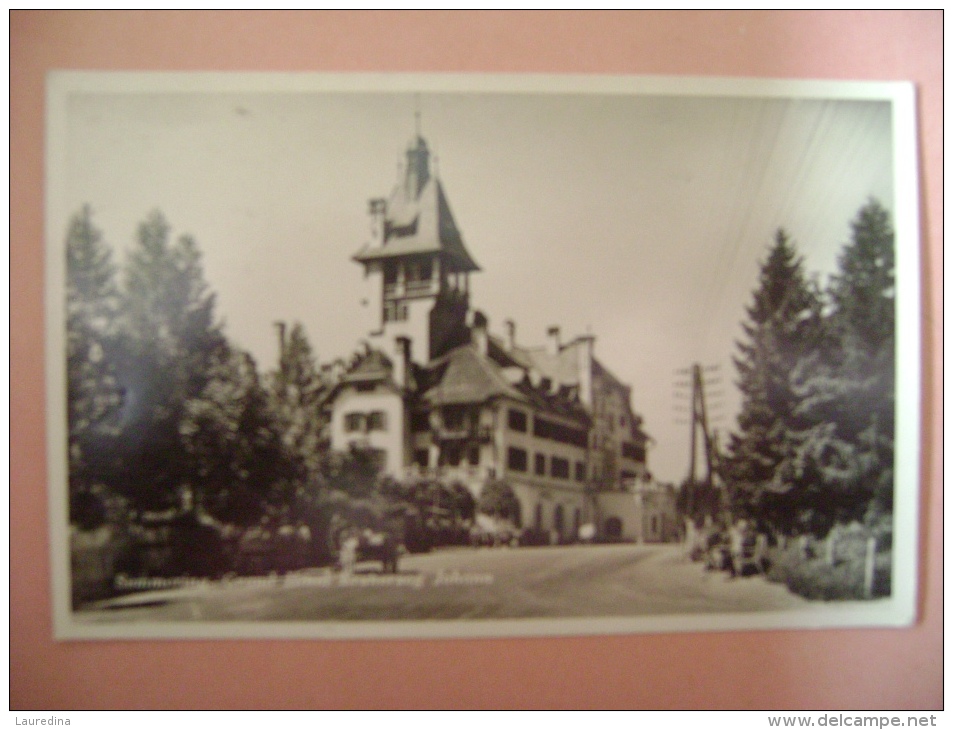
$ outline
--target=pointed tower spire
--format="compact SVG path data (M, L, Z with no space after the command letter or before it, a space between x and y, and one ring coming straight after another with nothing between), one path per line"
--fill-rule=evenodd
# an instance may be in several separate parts
M407 160L405 175L405 185L409 199L417 199L430 177L429 150L424 139L418 134L406 152Z

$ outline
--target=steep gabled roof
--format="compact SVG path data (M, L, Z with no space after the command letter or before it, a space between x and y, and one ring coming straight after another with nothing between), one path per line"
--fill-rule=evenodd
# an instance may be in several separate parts
M473 344L462 345L428 365L422 400L433 406L475 403L483 403L495 397L506 397L533 407L540 411L588 423L589 417L576 398L565 387L555 391L543 389L532 384L525 369L519 365L491 339L488 355L481 355Z
M341 378L341 383L376 382L390 380L392 371L392 361L380 351L371 349Z
M398 182L387 203L383 221L383 236L380 245L367 245L353 257L361 263L416 254L439 254L446 265L452 270L462 272L478 271L479 267L466 249L439 179L430 176L429 153L424 140L418 136L407 151L408 159L404 179Z
M445 405L471 403L482 403L494 397L505 396L521 401L528 401L527 397L504 377L500 368L489 359L480 355L471 343L456 348L426 367L433 376L428 388L422 395L423 400L432 405Z

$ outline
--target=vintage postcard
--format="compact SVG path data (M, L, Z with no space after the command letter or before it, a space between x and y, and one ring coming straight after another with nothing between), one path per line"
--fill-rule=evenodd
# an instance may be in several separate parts
M920 313L914 89L909 84L572 76L58 73L48 77L46 254L50 524L56 638L462 637L908 625L916 616Z

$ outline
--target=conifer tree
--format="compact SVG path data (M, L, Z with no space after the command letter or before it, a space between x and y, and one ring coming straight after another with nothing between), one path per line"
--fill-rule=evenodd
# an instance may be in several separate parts
M794 437L795 448L785 470L788 479L803 484L802 491L811 493L805 506L826 525L860 519L874 520L892 511L894 396L894 269L893 234L886 209L872 200L860 210L852 223L852 237L838 258L839 270L829 284L830 313L826 320L828 335L823 349L804 358L795 375L800 402L798 412L804 426Z
M271 376L270 385L276 417L287 456L294 468L294 478L298 486L313 485L321 470L322 458L327 449L324 418L321 409L321 400L324 394L324 385L320 377L310 343L301 324L296 322L286 337L285 323L278 323L280 346L278 369Z
M107 482L110 458L117 430L121 394L116 380L113 359L116 341L116 315L119 304L115 268L110 250L93 224L90 206L85 206L70 222L66 244L67 267L66 298L68 450L71 520L90 528L102 519L102 500L93 492Z
M139 509L161 509L178 505L181 491L196 479L195 466L180 430L188 400L199 397L208 384L214 365L222 361L227 347L221 324L214 319L215 298L204 280L199 251L193 239L185 235L170 241L170 227L161 213L153 213L139 226L137 239L126 265L121 317L122 345L117 363L117 374L125 392L122 418L120 479L118 485Z
M735 358L742 403L737 432L731 436L725 469L732 509L738 513L763 520L781 529L791 529L790 485L779 479L778 468L786 458L790 445L790 433L800 426L796 412L798 401L791 379L793 368L818 342L821 336L821 301L816 289L804 274L802 260L785 232L780 228L759 275L759 284L746 311L748 320L743 323L744 340L737 343L738 354Z

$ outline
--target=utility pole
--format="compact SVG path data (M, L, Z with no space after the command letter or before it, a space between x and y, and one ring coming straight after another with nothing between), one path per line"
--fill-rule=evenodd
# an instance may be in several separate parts
M692 365L692 410L690 479L693 485L696 481L697 436L700 432L704 442L707 476L707 481L713 484L717 468L717 455L709 428L705 396L704 381L702 375L702 368L698 363Z
M677 382L676 387L691 388L690 453L688 480L688 499L687 510L689 515L694 514L696 496L699 484L698 466L699 445L703 445L706 472L704 482L714 489L719 469L717 444L709 427L709 414L705 391L706 381L704 372L713 373L719 369L717 365L703 367L698 363L694 363L691 368L678 371L680 375L690 375L690 380ZM715 378L709 377L709 382L716 382Z

